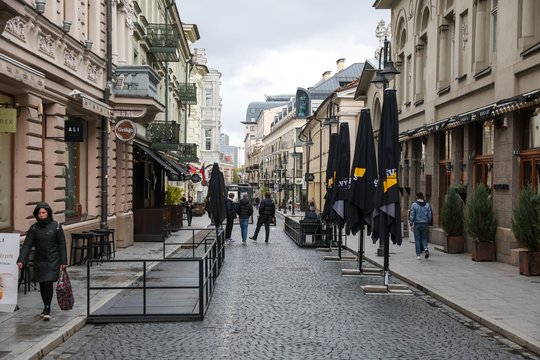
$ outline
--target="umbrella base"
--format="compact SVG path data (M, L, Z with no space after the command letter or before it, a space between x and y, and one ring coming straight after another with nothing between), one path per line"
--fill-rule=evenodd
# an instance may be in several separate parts
M357 269L342 269L342 276L376 276L378 277L382 275L382 269L378 268L363 268L362 271L361 271Z
M381 285L369 285L361 286L362 290L367 294L373 294L404 295L413 295L413 293L406 285L396 284L391 284L387 286Z
M357 257L353 256L340 256L342 257L336 256L325 256L323 257L324 261L356 261L358 260Z

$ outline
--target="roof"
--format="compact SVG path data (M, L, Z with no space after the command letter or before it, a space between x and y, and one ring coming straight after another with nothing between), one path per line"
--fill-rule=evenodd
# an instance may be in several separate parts
M264 110L281 106L286 105L290 102L288 101L267 101L265 102L251 102L248 106L246 112L246 119L244 124L255 123L261 111ZM254 119L253 121L250 119Z
M311 99L324 99L335 90L350 83L351 82L357 79L362 72L364 67L364 63L355 63L340 71L329 78L321 81L312 87L307 89L310 95Z

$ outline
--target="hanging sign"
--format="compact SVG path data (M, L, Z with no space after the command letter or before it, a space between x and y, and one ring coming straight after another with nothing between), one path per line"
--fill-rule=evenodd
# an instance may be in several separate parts
M120 140L125 142L130 141L134 139L137 133L137 130L135 125L131 120L125 119L116 123L115 130L116 137Z
M192 174L191 177L191 181L195 183L197 183L201 181L201 176L198 174Z
M18 275L19 271L16 262L19 255L20 235L13 233L0 233L0 312L14 312L17 304Z
M4 132L5 133L15 133L16 131L16 109L12 108L0 108L0 133Z
M81 118L71 118L65 121L64 132L64 138L65 142L84 142L84 120Z

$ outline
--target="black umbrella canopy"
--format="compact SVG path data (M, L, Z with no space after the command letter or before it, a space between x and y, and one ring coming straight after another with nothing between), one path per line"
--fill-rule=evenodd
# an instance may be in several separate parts
M377 170L376 158L370 110L366 108L361 110L360 122L357 134L355 148L354 156L351 169L351 183L348 195L347 230L355 234L366 225L370 235L373 224L373 213L375 205Z
M348 193L350 185L350 142L349 123L340 123L339 139L337 157L337 165L335 169L335 184L333 190L334 194L332 198L332 208L335 213L335 224L341 228L345 225L347 218L347 213Z
M392 89L387 89L384 93L384 97L381 116L381 124L379 134L379 152L378 156L379 178L377 189L376 207L378 211L376 228L378 238L384 239L389 235L393 243L401 245L400 197L398 183L399 148L398 131L398 116L396 94L396 90Z
M339 136L336 132L330 135L330 143L328 155L327 159L326 174L326 187L325 202L323 210L322 218L328 223L333 223L334 221L335 215L331 205L333 201L334 191L335 177L336 165L338 161L338 146Z
M226 209L225 205L226 195L226 190L224 181L224 177L217 163L214 163L212 169L211 176L208 187L208 209L214 221L216 228L221 225L226 216Z

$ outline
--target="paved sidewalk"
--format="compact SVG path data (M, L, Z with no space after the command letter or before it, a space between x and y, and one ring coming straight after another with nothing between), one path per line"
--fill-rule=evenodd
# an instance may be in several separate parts
M428 260L422 256L420 261L416 259L414 243L405 237L401 246L390 244L389 268L392 275L432 296L489 328L503 335L518 344L540 355L540 278L520 275L517 267L497 262L473 262L470 254L448 254L436 250L430 244L430 256ZM382 267L384 258L377 255L378 244L373 244L371 238L365 235L365 256L367 261ZM358 263L344 262L344 268L358 268ZM349 243L355 242L356 249L358 235L346 238ZM302 216L303 212L296 212L296 216ZM380 285L384 285L382 277Z
M536 277L526 277L519 274L517 268L506 264L486 262L479 263L471 261L470 254L455 254L451 255L432 250L430 259L415 260L414 245L405 238L402 247L390 245L390 270L394 276L422 290L477 321L540 355L540 279ZM41 321L39 315L42 306L39 292L32 290L24 296L21 288L19 295L19 305L21 309L13 313L0 313L0 359L38 359L53 349L84 326L86 313L86 266L71 266L69 270L75 291L76 303L72 311L60 311L53 300L53 319L48 322ZM161 243L136 243L131 247L117 251L117 258L162 258ZM382 265L382 258L376 255L376 247L368 237L366 244L365 257L371 262ZM91 299L96 308L109 300L116 292L100 292ZM202 228L208 226L208 216L194 217L193 228ZM128 284L138 276L137 271L127 271L118 275ZM343 268L355 268L358 264L354 262L343 262ZM348 242L355 241L357 237L349 236ZM105 265L100 265L105 273L108 271ZM273 228L277 232L283 228ZM167 252L173 252L172 246ZM249 231L253 231L252 224Z
M86 297L86 265L68 266L68 271L72 284L75 300L74 308L69 311L61 311L54 296L52 304L52 319L48 322L42 321L39 315L43 307L39 291L31 289L26 295L21 284L18 295L18 304L20 309L12 313L0 313L0 360L23 359L39 359L52 350L83 327L86 323L87 302ZM139 242L125 249L116 249L116 259L163 259L162 242ZM103 279L108 279L113 272L116 280L122 280L121 286L126 286L140 276L139 270L131 266L121 271L105 263L96 265L103 274ZM99 308L117 294L120 290L110 291L98 291L91 299L92 307L91 312ZM193 218L192 227L185 227L185 229L194 229L205 228L210 223L207 216ZM174 233L166 240L179 243L189 238L190 232L179 231ZM176 250L179 246L167 246L167 255Z

